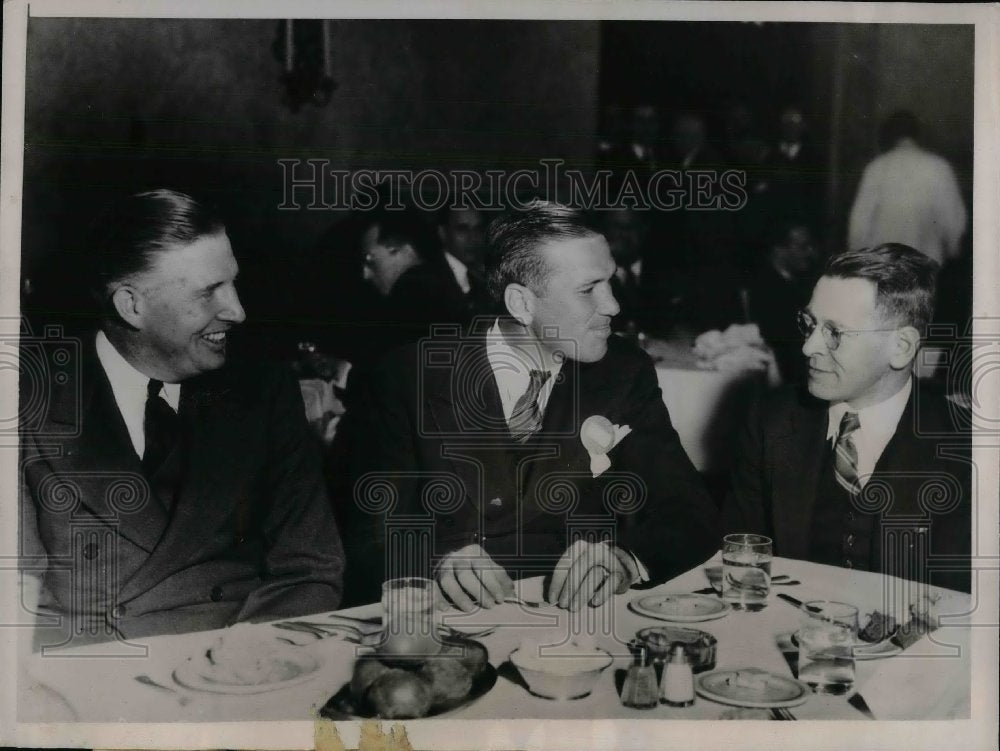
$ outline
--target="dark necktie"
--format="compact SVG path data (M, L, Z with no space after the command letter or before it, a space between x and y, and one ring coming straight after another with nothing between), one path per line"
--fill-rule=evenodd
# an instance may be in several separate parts
M852 496L860 492L858 469L858 453L852 435L861 426L857 413L851 412L845 412L840 424L840 431L835 444L834 463L835 479Z
M179 419L177 414L161 395L163 382L151 379L147 388L147 397L144 415L145 448L142 459L142 466L148 476L153 476L173 450L177 442L179 430Z
M509 421L510 432L514 440L520 443L524 443L541 428L542 418L538 405L538 397L541 389L550 375L550 371L531 370L529 384L525 392L516 402Z

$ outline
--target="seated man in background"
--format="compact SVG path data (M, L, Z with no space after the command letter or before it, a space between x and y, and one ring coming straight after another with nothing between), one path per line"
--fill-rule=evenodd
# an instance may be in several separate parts
M798 320L806 340L802 350L808 361L807 393L792 386L772 393L753 409L739 444L732 493L723 516L729 532L757 532L773 537L776 555L877 572L954 588L969 590L972 492L968 416L933 385L913 379L912 370L924 329L932 317L937 264L909 246L889 244L831 257Z
M344 562L340 540L323 484L318 452L308 432L300 392L291 374L275 368L226 362L229 332L246 318L235 287L238 268L222 221L189 196L165 189L130 196L101 222L92 249L93 293L101 312L100 328L76 344L77 356L63 369L55 369L48 383L32 383L30 368L22 371L21 567L42 577L42 604L61 616L61 627L38 636L46 644L78 643L219 628L240 621L264 620L335 609L340 602ZM47 411L36 425L24 400L41 387L50 398ZM80 378L60 378L66 370Z
M758 325L763 338L773 350L783 381L790 383L804 381L807 363L801 352L801 337L796 321L797 312L807 303L815 277L818 255L809 226L805 220L794 217L773 216L770 225L765 258L748 283L748 306L749 320Z
M442 243L445 259L461 291L466 317L470 321L478 315L487 315L493 307L486 286L484 263L484 217L478 209L469 208L447 208L442 212L438 226L438 234Z
M356 488L349 556L371 599L384 579L406 575L435 576L446 596L459 607L494 606L512 591L512 578L551 573L546 598L570 610L599 604L646 578L662 581L708 558L719 547L715 508L671 424L650 358L633 344L611 334L611 321L620 309L610 289L615 266L605 238L585 223L578 211L538 201L526 210L496 219L489 227L486 271L492 296L505 313L465 336L441 337L391 353L375 377L362 457L368 460Z

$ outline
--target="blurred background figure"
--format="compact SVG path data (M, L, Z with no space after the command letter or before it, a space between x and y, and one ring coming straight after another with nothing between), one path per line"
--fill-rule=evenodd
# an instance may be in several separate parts
M922 148L919 142L919 122L911 112L901 110L890 115L883 124L879 137L882 153L865 167L849 218L848 237L850 250L869 247L888 242L902 243L915 248L940 263L955 258L960 250L960 242L966 228L967 214L953 169L945 159Z
M798 382L806 375L807 360L801 353L802 339L796 324L796 314L808 301L818 267L819 255L816 248L814 235L805 215L772 215L765 256L749 281L747 289L748 318L759 326L762 337L774 352L783 382Z
M620 208L603 213L603 230L617 268L611 280L613 293L622 310L612 321L612 327L617 331L635 334L646 331L655 313L653 300L643 274L644 259L648 234L648 219L646 213L627 208Z
M791 201L798 205L812 225L817 227L821 212L826 164L818 146L810 136L808 121L802 108L796 104L789 104L782 108L777 125L777 139L767 156L767 166L771 174L772 192L776 201Z
M486 315L492 310L492 304L486 288L484 266L484 233L486 219L478 209L470 207L445 209L439 216L438 234L442 244L445 259L461 292L466 316L470 320L478 315Z
M429 335L431 326L437 324L461 324L465 318L462 292L444 256L438 234L422 216L413 210L397 211L383 210L362 215L361 248L363 262L363 279L375 289L381 301L377 306L368 339L370 344L366 360L375 359L394 347L412 342Z

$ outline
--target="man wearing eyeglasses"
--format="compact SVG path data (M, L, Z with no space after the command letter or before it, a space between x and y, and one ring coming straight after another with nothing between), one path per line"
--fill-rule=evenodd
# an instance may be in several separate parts
M777 555L888 574L958 589L969 589L971 503L970 438L968 412L946 399L942 389L913 377L913 365L926 326L932 319L937 263L904 244L886 244L833 256L827 263L807 305L797 316L809 369L805 389L790 387L773 393L754 406L740 438L732 492L725 511L725 525L730 532L759 532L773 537Z

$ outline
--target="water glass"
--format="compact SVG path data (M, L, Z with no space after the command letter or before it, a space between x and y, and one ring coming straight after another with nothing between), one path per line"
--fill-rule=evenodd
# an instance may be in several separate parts
M434 610L435 584L429 579L409 577L389 580L383 583L382 591L383 623L383 640L379 648L382 654L403 657L431 656L439 653L441 644L438 638Z
M722 593L723 600L736 610L759 611L766 607L771 581L771 566L773 554L773 543L769 537L755 534L731 534L724 537L722 551L723 570Z
M803 603L798 639L799 645L799 679L811 686L816 693L843 695L852 689L855 678L855 663L854 652L858 631L858 608L852 605L839 602L819 600Z

